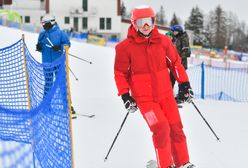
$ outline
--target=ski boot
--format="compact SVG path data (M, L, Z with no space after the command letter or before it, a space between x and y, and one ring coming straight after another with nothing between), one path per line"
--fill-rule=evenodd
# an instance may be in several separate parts
M195 164L194 166L193 164L189 162L179 167L180 168L195 168Z
M147 162L146 168L158 168L158 166L157 161L153 160L151 160ZM168 166L168 168L176 168L176 166L172 165L173 166Z
M71 106L72 118L72 119L76 119L77 117L76 113L73 107L74 106Z
M169 168L176 168L176 166L172 165L172 166L167 167Z

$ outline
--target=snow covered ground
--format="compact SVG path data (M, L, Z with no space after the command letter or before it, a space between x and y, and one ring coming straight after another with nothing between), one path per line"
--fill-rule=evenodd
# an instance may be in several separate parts
M139 112L130 114L106 162L103 161L126 113L120 97L118 97L114 81L113 70L114 56L115 52L113 48L104 47L72 41L72 45L69 52L82 58L92 61L94 64L88 64L70 56L70 67L79 80L77 82L72 75L70 76L72 97L73 105L77 112L83 114L95 114L95 118L88 118L80 116L75 120L73 120L73 132L74 152L75 168L144 168L148 160L155 159L155 153L152 145L151 134L145 122ZM201 112L219 137L221 141L217 141L214 136L198 113L191 104L185 104L183 109L180 110L184 126L185 133L187 137L191 160L198 168L224 168L245 167L247 158L248 143L248 103L239 103L218 101L206 100L195 100L195 103L201 111ZM15 29L7 28L0 26L0 48L7 46L12 44L21 38L21 34L25 33L25 39L28 47L31 53L40 62L41 54L35 51L35 46L38 35L33 33L25 32Z

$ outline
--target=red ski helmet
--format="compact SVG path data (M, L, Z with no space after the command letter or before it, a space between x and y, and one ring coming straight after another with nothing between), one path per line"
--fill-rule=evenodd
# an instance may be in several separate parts
M136 20L139 19L143 18L147 18L151 17L152 18L154 23L152 24L155 24L155 14L152 8L148 6L140 6L138 7L137 7L132 10L131 17L131 22L135 29L137 30Z

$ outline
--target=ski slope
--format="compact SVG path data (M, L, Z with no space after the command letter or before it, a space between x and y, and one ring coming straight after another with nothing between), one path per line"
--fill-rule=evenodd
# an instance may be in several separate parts
M93 64L89 64L72 57L70 57L69 66L79 80L77 82L71 73L70 77L73 106L78 113L85 114L94 114L95 118L89 118L80 116L75 120L73 120L73 139L75 168L145 168L146 162L151 159L155 159L155 154L152 143L151 134L144 120L139 112L130 114L106 162L104 160L110 146L126 114L122 101L117 95L117 91L115 85L113 71L114 58L115 52L113 48L104 47L72 41L72 45L69 51L70 53L93 62ZM216 133L219 137L220 141L217 140L194 108L191 104L185 104L183 109L180 110L185 132L187 139L191 162L200 168L224 168L245 167L247 158L248 143L248 103L239 103L218 101L206 100L195 100L195 103ZM5 47L14 43L21 38L21 34L25 34L25 40L32 55L39 61L42 59L40 53L35 51L35 47L38 35L34 33L25 32L15 29L0 26L0 48Z

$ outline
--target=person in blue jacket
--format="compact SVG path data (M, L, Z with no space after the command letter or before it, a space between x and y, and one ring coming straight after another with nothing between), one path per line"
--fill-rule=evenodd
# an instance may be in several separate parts
M42 53L42 63L52 63L62 55L64 49L64 45L65 47L67 45L69 48L71 44L69 39L65 33L61 30L57 24L54 16L50 15L46 15L42 17L41 23L44 29L39 34L38 41L36 46L36 50ZM52 71L48 69L44 68L45 79L44 94L45 95L47 94L53 84L54 72L56 76L56 66ZM71 105L72 109L72 113L75 114L74 108Z
M64 46L66 45L70 47L70 43L69 39L65 33L61 30L57 24L54 16L49 15L45 15L42 19L41 23L44 29L44 30L40 32L38 39L38 42L36 46L37 51L43 52L42 53L42 62L45 63L51 63L61 56Z

